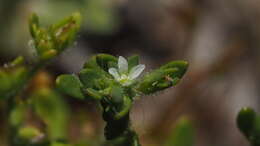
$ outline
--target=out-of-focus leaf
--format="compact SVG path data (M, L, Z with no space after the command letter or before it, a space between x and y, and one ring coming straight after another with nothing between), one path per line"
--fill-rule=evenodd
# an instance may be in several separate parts
M18 132L19 138L32 142L38 138L39 136L39 138L43 136L43 134L39 131L40 130L34 127L28 126L26 127L24 127L20 128Z
M17 91L18 91L23 87L25 82L28 78L29 73L29 69L23 65L22 66L23 60L23 58L22 57L18 57L12 62L8 64L4 67L0 68L0 99L3 98L8 98L12 96L15 96Z
M176 126L172 131L169 137L166 142L165 146L193 146L194 144L194 136L195 138L194 128L191 122L187 118L183 118L179 120Z
M19 104L18 106L17 104L11 112L10 119L10 123L11 121L12 126L18 126L22 124L25 120L26 112L26 106L23 104Z
M259 146L260 144L260 116L256 114L254 110L253 109L248 107L245 107L241 109L237 117L237 123L238 127L243 134L244 134L251 144L253 146Z
M84 98L84 96L81 89L83 86L81 82L78 78L77 76L73 75L63 75L59 76L56 80L56 84L59 90L64 93L77 98L82 99Z
M38 56L40 60L47 60L52 58L59 54L75 40L77 32L79 31L81 21L81 17L80 13L73 13L72 15L55 24L49 26L48 28L40 27L39 22L38 16L36 14L32 14L29 20L29 27L33 40L31 40L31 44L34 49L35 47Z
M52 142L50 146L73 146L70 144L68 144L60 142L53 142L53 144Z
M64 100L60 97L60 95L55 92L51 90L46 88L42 88L37 91L35 91L31 98L32 100L32 104L34 108L37 115L44 121L47 126L47 131L50 139L53 140L62 139L66 139L67 133L68 119L69 113L67 105Z
M253 109L246 107L244 108L242 108L239 113L237 117L237 124L239 129L244 133L246 137L249 137L251 132L253 131L256 115L256 114Z

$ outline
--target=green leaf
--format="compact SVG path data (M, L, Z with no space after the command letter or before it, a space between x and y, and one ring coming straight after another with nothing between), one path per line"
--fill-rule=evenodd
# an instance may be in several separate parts
M179 78L178 77L174 77L173 75L178 73L179 72L177 68L172 68L174 69L169 69L161 70L163 69L156 70L144 76L142 80L139 83L138 87L138 91L142 92L144 94L151 94L173 86L177 84L179 80Z
M175 77L181 78L185 73L187 70L188 66L188 62L184 61L174 61L170 62L165 65L164 65L161 67L159 68L165 70L165 69L176 68L178 69L178 73L175 74Z
M67 138L68 117L69 115L68 106L66 102L62 99L60 95L54 91L46 88L41 88L33 93L32 97L29 99L31 99L31 103L35 112L43 121L47 126L47 132L50 140L65 139Z
M164 65L158 69L144 76L142 80L139 82L138 87L138 91L142 92L144 94L151 94L165 89L173 86L177 84L186 71L188 66L188 63L184 61L174 61Z
M96 56L96 61L97 63L104 71L108 72L108 69L115 66L112 66L118 63L117 62L117 58L111 55L107 54L100 54Z
M21 125L25 122L26 112L26 105L24 104L18 104L18 106L17 104L11 112L10 117L10 122L12 125L12 126L16 127Z
M39 29L39 20L38 16L34 13L33 12L29 19L29 29L32 37L35 38L36 38L39 32L38 33Z
M76 35L79 30L81 21L81 17L80 13L75 13L70 16L64 19L56 24L51 25L48 27L41 27L39 23L39 19L37 15L36 14L32 14L29 20L29 28L33 39L31 42L31 46L32 44L34 49L35 47L38 56L40 60L47 60L52 58L56 56L62 52L65 48L72 44L76 37Z
M79 31L81 22L81 14L77 12L75 13L74 13L70 16L64 19L58 23L51 26L50 29L51 37L52 35L55 44L56 50L61 51L65 48L72 44L72 43L75 39L78 31Z
M252 146L259 146L260 144L260 116L256 114L254 110L253 109L248 107L245 107L241 109L237 117L237 123L238 127L240 130L246 137L250 142Z
M36 137L41 137L43 134L39 131L40 130L34 127L28 126L27 127L23 127L18 130L18 131L19 138L29 141L33 141L31 140L38 138Z
M130 71L132 67L133 68L135 66L139 65L139 56L137 55L132 55L134 56L130 56L127 60L128 60L128 65Z
M105 76L104 72L96 69L84 69L80 71L79 76L80 79L85 88L96 88L101 86L99 84L103 83L100 81L102 80L106 80L106 76Z
M8 98L16 95L17 91L23 87L25 82L28 78L29 71L28 70L28 69L22 66L16 66L18 67L11 66L13 67L0 69L0 99L3 98Z
M191 122L186 118L183 118L178 121L176 126L171 133L167 141L166 142L165 146L193 146L194 144L195 133L193 132L195 131L193 126Z
M255 120L256 114L253 109L246 107L244 108L242 108L239 113L237 117L237 124L239 129L244 133L246 137L249 137L252 131L253 131Z
M96 90L95 90L91 88L88 88L84 91L86 91L87 95L91 97L96 100L99 100L103 98L103 95Z
M80 99L84 99L84 94L82 93L82 89L81 89L83 86L81 82L80 81L77 76L73 75L60 75L56 80L56 84L58 89L62 92L66 94Z

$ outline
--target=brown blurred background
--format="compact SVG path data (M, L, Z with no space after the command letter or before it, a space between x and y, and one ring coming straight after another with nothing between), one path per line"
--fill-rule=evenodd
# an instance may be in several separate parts
M192 119L196 130L196 146L248 146L248 143L236 127L235 118L240 108L244 106L250 106L259 112L260 84L260 4L260 0L36 0L0 0L0 64L6 62L21 54L30 58L33 54L32 49L27 45L30 38L27 26L27 18L32 11L39 14L43 24L50 24L75 11L80 11L83 16L83 25L74 46L70 48L45 69L52 78L62 73L77 73L85 61L92 55L98 53L107 53L115 55L128 56L138 53L141 57L141 62L147 65L147 72L169 61L181 59L189 61L190 66L186 75L177 87L166 90L153 96L143 97L137 101L131 113L134 128L138 131L143 146L158 146L163 139L174 125L177 119L184 115ZM85 136L89 136L103 128L102 121L98 108L91 102L83 102L70 98L66 98L71 107L72 111L79 113L86 111L90 121L85 127ZM78 137L77 118L72 118L70 134L72 139Z

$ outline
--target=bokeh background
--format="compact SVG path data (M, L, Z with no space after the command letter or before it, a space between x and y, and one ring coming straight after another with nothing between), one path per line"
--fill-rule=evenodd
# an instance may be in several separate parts
M195 146L249 146L248 142L236 127L236 116L241 107L250 106L259 112L260 96L260 18L260 1L256 0L36 0L0 0L0 61L1 65L19 55L23 55L29 58L33 57L33 49L27 44L30 39L27 20L31 12L36 12L44 25L53 23L77 10L83 14L83 24L75 44L45 68L38 76L39 82L35 82L37 87L41 84L51 84L57 75L64 73L77 73L88 58L92 55L98 53L107 53L119 56L129 56L138 53L141 57L141 63L146 64L148 72L171 60L187 60L190 64L188 71L181 82L175 87L162 92L156 95L143 97L137 101L131 113L132 124L139 134L143 146L159 146L172 129L179 118L185 116L192 120L196 132ZM78 141L87 137L90 139L98 135L102 135L103 123L100 115L100 111L94 103L86 101L82 101L64 96L64 99L69 106L70 114L68 131L71 141ZM1 115L0 119L5 117Z

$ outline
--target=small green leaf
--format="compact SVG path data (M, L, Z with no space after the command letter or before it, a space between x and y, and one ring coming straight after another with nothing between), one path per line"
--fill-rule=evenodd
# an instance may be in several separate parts
M27 68L22 66L11 66L9 67L0 69L0 99L3 98L8 98L16 95L16 92L23 87L25 82L28 78L28 76L29 72Z
M55 24L50 27L50 33L53 38L55 44L56 50L61 51L65 48L72 44L73 41L75 40L77 32L79 31L81 22L81 14L77 12L75 13L59 22L60 23Z
M130 71L132 67L133 68L135 66L139 65L139 56L137 55L132 55L134 56L130 56L128 59L128 65Z
M191 122L186 118L183 118L178 121L176 126L171 133L167 141L166 142L165 146L193 146L194 144L195 133L193 132L195 131L193 126Z
M73 75L63 75L59 76L56 80L56 84L59 90L62 92L66 94L80 99L84 99L84 94L83 96L82 90L81 88L83 87L82 83L80 81L77 76Z
M162 67L159 68L162 69L176 68L178 69L178 73L175 74L176 77L180 78L184 75L187 70L188 66L188 62L184 61L174 61L167 63L168 64L162 66Z
M144 94L151 94L156 92L173 86L177 84L180 80L186 71L188 66L188 63L184 61L174 61L164 65L158 69L144 76L142 80L139 82L138 87L138 91L142 92Z
M87 95L91 97L96 100L99 100L103 98L103 95L96 90L95 90L91 88L87 88L86 91Z
M117 58L111 55L107 54L98 54L96 57L96 61L99 66L105 71L107 72L109 68L113 67L111 65L118 63L117 62Z
M161 70L163 69L156 70L144 76L144 77L140 82L138 86L138 91L139 91L145 94L151 94L173 86L174 85L175 85L178 83L179 79L178 77L174 77L173 75L178 73L179 72L177 68L172 68L174 69L169 69Z
M31 44L36 50L38 56L40 60L47 60L52 58L56 56L62 52L65 48L72 44L76 37L77 32L79 31L81 20L81 16L79 13L75 13L70 16L64 19L56 24L51 25L48 27L41 27L39 24L39 19L37 15L33 13L29 20L29 27L33 40L31 40Z
M105 75L103 71L98 70L94 69L84 69L80 71L79 76L80 79L85 88L94 88L101 87L98 85L102 83L101 80L107 80Z
M237 117L237 123L238 127L240 130L246 137L250 142L252 146L259 146L260 144L260 116L256 114L254 110L253 109L248 107L245 107L241 109Z
M38 16L34 13L30 16L29 21L29 29L32 37L35 38L37 37L35 36L37 36L39 32L38 33L39 29L38 31L39 27L39 20Z
M244 108L242 108L239 113L237 117L237 124L239 129L244 133L246 137L249 137L251 132L253 131L255 120L256 114L253 109L246 107Z
M34 127L32 127L26 126L28 127L23 127L18 130L18 134L19 138L29 141L33 141L33 139L36 139L38 137L42 137L43 134L39 131L40 130Z
M47 126L47 130L48 134L50 140L65 139L67 138L68 117L69 115L68 106L66 102L61 97L58 93L54 91L47 88L42 88L40 89L35 91L31 97L31 103L33 108L35 112L43 121Z
M17 104L11 112L10 117L10 123L13 124L11 125L16 127L22 125L24 123L26 114L26 105L24 104L19 104L18 106Z

